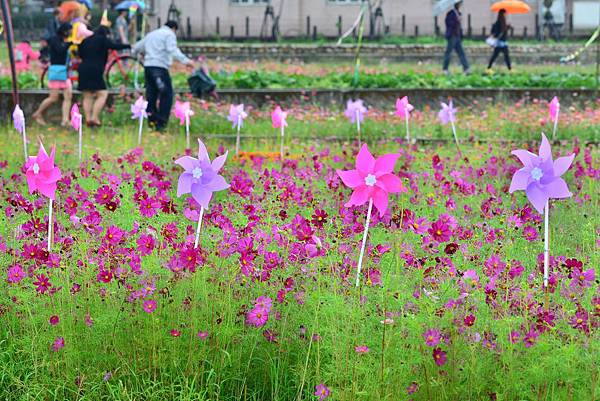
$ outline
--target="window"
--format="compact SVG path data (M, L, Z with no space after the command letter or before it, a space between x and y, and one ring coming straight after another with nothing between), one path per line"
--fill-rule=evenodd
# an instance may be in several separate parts
M268 4L270 0L230 0L231 4L234 5L261 5Z

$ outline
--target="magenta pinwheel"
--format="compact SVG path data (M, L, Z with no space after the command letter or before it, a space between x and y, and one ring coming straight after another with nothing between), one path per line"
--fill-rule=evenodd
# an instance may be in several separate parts
M559 100L555 95L552 100L549 102L548 107L549 114L550 118L552 121L556 121L558 118L560 106Z
M524 149L511 151L525 166L514 173L509 190L510 194L518 190L525 190L528 199L537 211L543 215L546 203L549 199L554 198L560 199L567 198L572 196L565 181L561 177L570 167L575 156L574 154L565 157L561 157L553 161L550 144L546 136L542 133L542 141L540 146L538 156Z
M356 169L344 171L345 170L337 170L337 174L341 178L345 185L353 189L350 200L346 203L345 207L362 205L372 200L381 217L385 214L388 204L388 193L401 193L404 189L400 178L393 174L395 164L400 155L398 154L387 154L375 159L369 151L367 145L363 144L357 156L355 165Z
M138 97L138 98L131 106L132 119L136 119L147 118L147 108L148 102L141 96Z
M287 112L282 110L280 106L277 106L273 111L271 115L272 123L273 128L278 128L287 127L287 121L286 121L288 113Z
M414 109L413 105L409 103L409 100L407 96L402 97L404 98L398 98L396 101L396 110L395 115L403 118L407 118L411 115L410 114Z
M244 119L246 119L248 115L244 110L244 104L234 105L230 105L228 120L232 123L232 127L234 128L238 127L240 129L243 124Z
M177 192L178 197L184 194L191 194L198 204L204 208L208 208L211 199L214 192L220 191L228 188L229 184L225 181L224 177L218 174L227 159L227 153L216 158L211 162L206 148L202 141L198 140L199 144L198 158L194 158L190 156L184 156L174 162L184 168L184 172L180 175L178 183Z
M54 165L55 147L52 147L50 155L48 155L43 145L40 143L40 148L37 156L30 156L25 165L26 173L25 173L30 194L36 191L54 201L57 183L62 177L60 169Z
M351 123L356 123L358 118L358 122L363 122L366 114L367 114L367 109L364 105L362 99L357 99L356 101L348 100L346 109L344 113Z
M71 125L73 129L78 131L81 127L82 121L82 116L80 113L78 105L74 103L71 109L70 116Z
M175 117L179 119L181 126L189 124L189 118L195 114L193 110L191 109L190 102L184 102L176 101L174 109L174 113Z

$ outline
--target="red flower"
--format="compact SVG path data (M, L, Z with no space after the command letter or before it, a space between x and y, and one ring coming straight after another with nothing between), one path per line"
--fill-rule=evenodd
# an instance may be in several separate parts
M438 221L433 222L431 226L427 232L432 236L435 241L440 242L445 242L449 240L452 236L452 232L449 225L445 222L441 220L436 220Z
M433 358L435 362L438 366L443 366L446 362L446 352L441 349L441 348L438 347L433 349Z

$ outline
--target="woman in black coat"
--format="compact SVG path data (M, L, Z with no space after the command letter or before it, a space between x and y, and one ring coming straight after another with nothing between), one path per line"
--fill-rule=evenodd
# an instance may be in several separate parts
M507 40L507 36L509 29L510 31L511 26L507 24L506 17L506 9L501 9L498 14L497 20L492 28L492 35L496 41L493 53L488 65L488 70L491 69L493 64L500 53L504 54L505 63L506 63L508 70L511 70L511 63L508 46Z
M112 41L109 37L110 32L109 28L102 26L97 29L93 35L85 39L79 46L78 52L81 59L81 63L78 68L79 78L79 88L83 93L83 106L86 122L88 126L100 126L99 116L106 102L108 95L106 83L104 79L104 72L110 50L120 50L130 48L129 44L119 44Z

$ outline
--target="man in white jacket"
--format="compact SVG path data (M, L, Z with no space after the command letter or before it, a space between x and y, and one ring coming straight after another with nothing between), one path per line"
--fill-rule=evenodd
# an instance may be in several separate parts
M174 59L186 65L193 70L194 65L193 61L183 54L177 46L176 33L179 27L176 21L167 21L165 25L151 32L133 47L133 54L144 54L144 62L146 93L148 104L147 111L150 124L160 131L164 129L168 123L174 95L169 69Z

